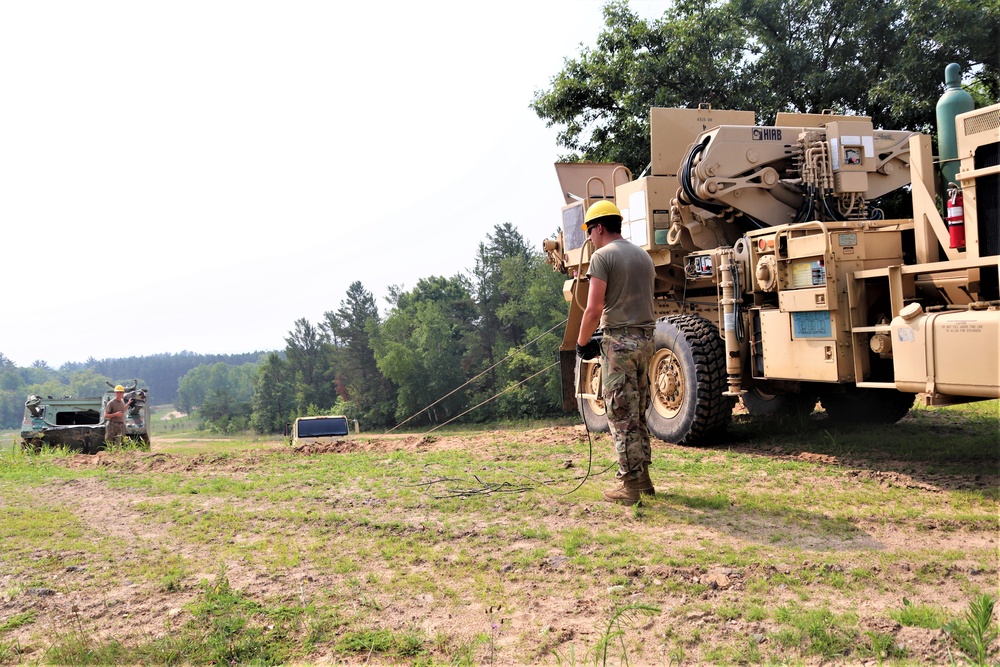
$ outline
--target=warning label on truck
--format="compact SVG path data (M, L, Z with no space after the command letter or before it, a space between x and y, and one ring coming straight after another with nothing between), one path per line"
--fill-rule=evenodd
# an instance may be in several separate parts
M825 311L810 312L796 312L792 313L793 333L793 337L797 339L802 338L832 338L832 332L830 316L829 312Z
M824 264L822 260L799 260L789 264L789 287L796 288L818 286L826 285L826 276Z
M943 322L941 325L942 332L959 334L982 333L985 331L983 323L975 320L952 320L954 321Z

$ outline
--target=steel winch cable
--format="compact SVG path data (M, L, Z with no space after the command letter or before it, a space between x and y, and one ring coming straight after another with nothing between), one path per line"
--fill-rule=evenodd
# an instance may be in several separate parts
M506 470L514 474L531 480L534 484L515 484L506 481L497 483L484 481L479 475L472 475L479 487L461 488L451 488L444 495L427 494L436 499L442 499L460 497L471 497L477 495L490 495L496 493L520 493L534 490L538 485L549 486L562 480L536 480L516 471ZM587 470L584 475L570 478L580 480L574 488L558 495L568 495L578 490L592 476L604 474L618 463L614 462L603 470L592 475L593 455L593 444L588 422L584 416L583 422L588 436L588 459ZM425 435L468 413L484 404L517 387L555 366L559 362L555 362L542 370L473 407L450 420L439 425L425 432ZM469 485L468 480L451 477L442 477L413 485L427 489L434 485L462 483Z
M498 361L461 385L432 403L417 411L400 423L384 432L384 436L399 428L420 414L426 411L467 386L498 366L512 358L517 353L538 341L541 338L567 322L568 317L530 341L512 351L507 353L504 358ZM550 368L556 364L552 364L541 372Z
M480 484L480 488L450 488L444 495L427 494L436 499L458 498L471 497L477 495L490 495L496 493L520 493L533 490L535 486L515 485L506 481L498 483L484 481L477 475L472 476ZM436 479L419 483L411 486L429 488L436 484L457 483L468 484L467 480L451 477L443 477Z
M578 477L579 481L577 485L571 490L558 494L560 495L569 495L581 488L586 481L591 477L593 458L593 443L590 429L585 414L583 420L588 439L588 464L586 473L582 477ZM606 473L613 467L617 466L617 461L615 461L603 470L593 475L598 476Z
M504 394L522 385L537 376L559 364L558 360L514 385L508 387L476 405L448 420L424 432L424 434L428 434L456 420L478 408L494 400Z
M539 485L550 486L560 480L532 480L532 485L523 484L519 485L505 481L497 483L484 481L477 475L472 475L480 487L453 489L442 495L427 494L436 499L441 499L457 497L470 497L476 495L488 495L496 493L519 493L533 490ZM399 424L385 432L387 434L411 420L417 415L427 410L476 380L489 371L506 361L513 358L514 354L537 342L540 338L566 323L568 317L531 341L509 353L505 357L441 398L415 413ZM557 361L450 419L423 433L428 434L454 421L505 394L558 365ZM593 443L589 424L584 416L583 422L588 436L588 461L587 470L584 475L571 478L581 480L574 488L558 495L568 495L578 490L592 476L604 474L617 464L617 461L598 473L592 473L593 463ZM443 477L413 485L427 489L437 484L457 483L461 482L468 484L467 480L449 477ZM523 477L528 477L522 473L510 472Z
M476 473L472 477L480 486L474 486L470 484L469 480L455 477L441 477L412 485L414 487L424 487L428 495L434 499L463 498L481 495L525 493L536 490L540 486L551 487L566 480L549 479L541 480L533 479L521 473L507 469L500 469L517 476L527 477L528 482L517 484L509 481L497 482L490 482L483 479ZM590 464L586 473L569 479L580 480L576 486L568 491L558 493L559 496L570 495L579 489L590 478L604 474L618 465L616 461L597 473L592 472ZM441 494L430 493L430 488L440 484L465 485L448 487L445 493Z
M428 495L435 499L461 498L498 493L522 493L536 490L540 486L552 487L568 480L548 479L536 479L522 473L505 468L499 469L525 479L529 482L518 484L508 481L499 482L490 482L483 479L476 473L471 476L480 486L473 486L468 479L453 477L440 477L416 484L410 486L425 488ZM605 474L618 465L616 460L599 472L592 472L593 446L588 427L588 440L589 450L587 471L582 475L568 478L579 482L568 491L558 493L559 496L569 495L577 491L590 478ZM434 494L430 492L431 487L443 484L451 484L444 494ZM466 485L460 487L454 486L458 484Z

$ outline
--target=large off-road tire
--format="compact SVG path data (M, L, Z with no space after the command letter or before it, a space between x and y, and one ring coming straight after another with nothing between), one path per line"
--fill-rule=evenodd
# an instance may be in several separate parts
M818 398L812 394L796 394L792 393L778 394L771 394L759 388L752 387L744 394L741 399L749 414L755 416L771 416L775 417L790 416L808 416L814 411Z
M830 420L837 423L891 424L900 420L908 413L914 402L916 394L903 392L892 389L878 389L850 387L844 392L828 392L820 397L820 401Z
M587 428L591 432L608 432L610 429L603 400L577 397L578 409ZM590 387L589 393L596 394L601 393L601 368L600 363L583 363L578 357L576 366L577 386ZM585 374L582 386L579 380L581 372Z
M654 334L654 351L650 365L650 403L646 413L647 426L654 435L664 441L684 445L700 445L713 444L721 439L730 420L735 399L722 395L727 388L727 381L724 346L716 326L704 318L693 315L676 315L663 318L657 322Z

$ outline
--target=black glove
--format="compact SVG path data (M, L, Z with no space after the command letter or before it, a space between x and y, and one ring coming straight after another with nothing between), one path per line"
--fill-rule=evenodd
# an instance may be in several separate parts
M600 338L593 337L584 345L576 344L576 353L579 358L583 360L589 360L599 355L601 351L600 346Z

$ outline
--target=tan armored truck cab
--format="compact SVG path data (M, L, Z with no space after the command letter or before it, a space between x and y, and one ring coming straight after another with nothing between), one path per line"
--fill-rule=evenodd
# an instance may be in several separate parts
M906 414L919 392L932 405L1000 397L1000 328L998 183L1000 179L1000 104L956 117L960 165L957 186L964 196L964 212L952 210L947 223L964 224L965 245L958 248L934 197L949 198L937 185L929 136L875 128L869 118L812 114L779 114L773 127L755 126L753 112L703 109L651 109L651 174L636 180L622 164L556 164L565 199L561 235L542 244L553 267L568 275L563 294L571 306L561 352L564 406L579 410L592 430L608 428L600 393L599 359L578 363L573 350L587 296L587 270L592 249L581 228L586 209L601 198L614 201L623 214L622 235L648 251L656 266L654 355L650 370L651 401L645 417L652 433L665 441L692 444L717 440L724 432L738 396L755 413L812 409L818 400L832 419L892 423ZM872 200L911 184L914 218L887 220Z

